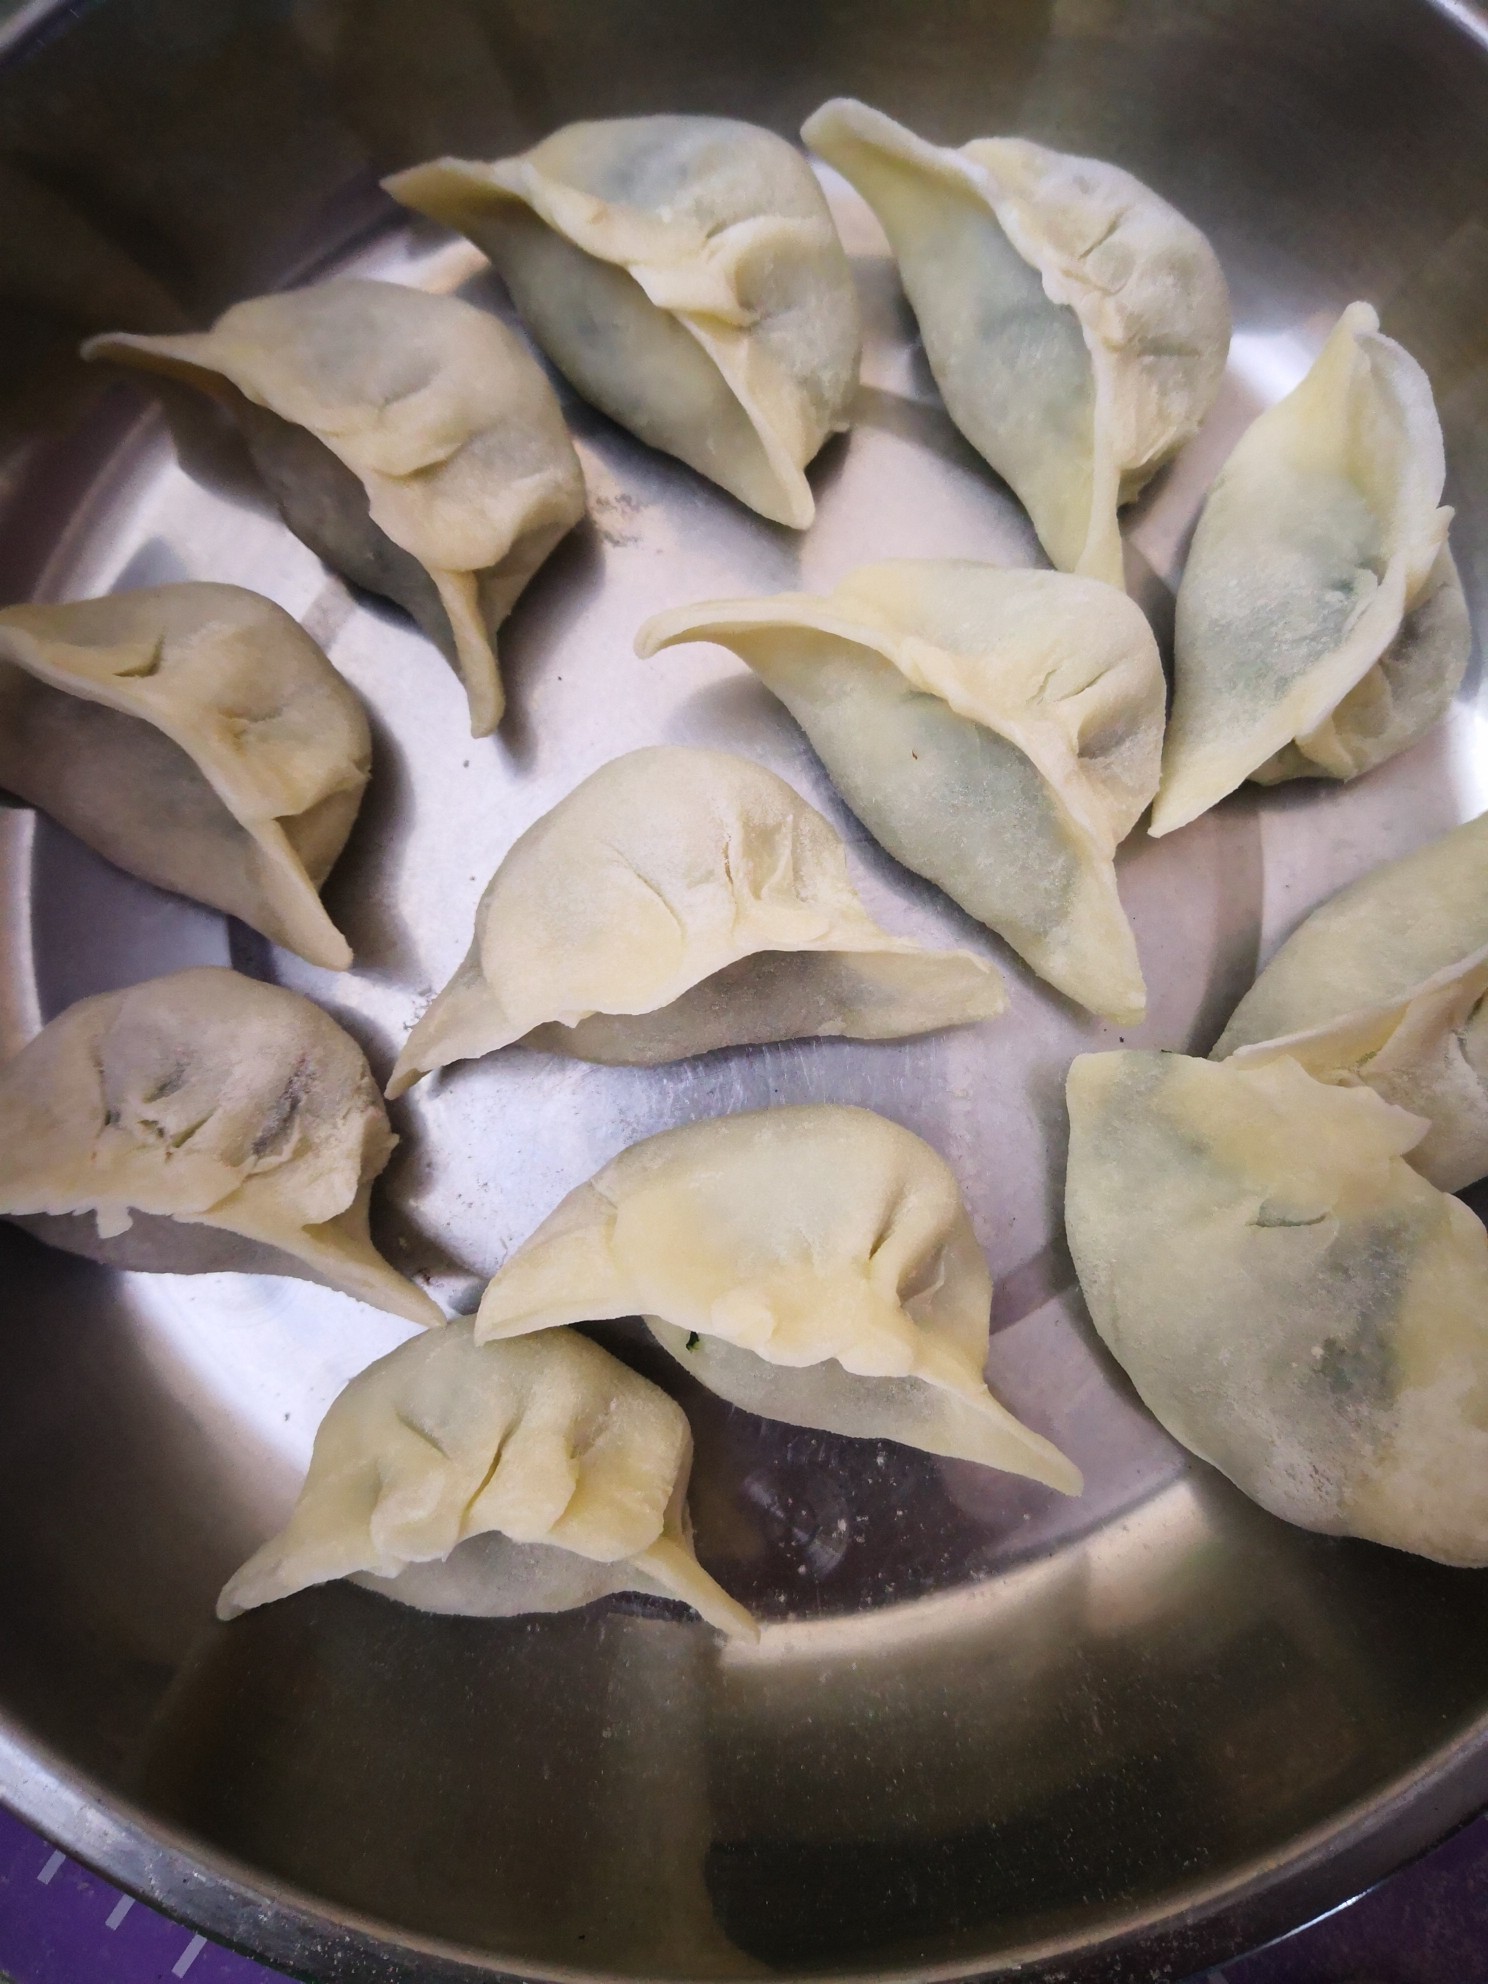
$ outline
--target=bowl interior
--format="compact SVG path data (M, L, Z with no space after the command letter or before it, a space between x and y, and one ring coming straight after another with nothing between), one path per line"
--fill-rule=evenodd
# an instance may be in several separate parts
M439 151L494 158L571 118L684 108L750 117L787 133L827 94L860 94L937 140L1013 131L1131 168L1211 233L1231 281L1237 332L1224 392L1202 435L1127 518L1129 581L1165 643L1185 544L1206 485L1250 418L1298 380L1342 306L1362 295L1431 371L1447 436L1455 552L1480 624L1488 613L1488 57L1464 26L1418 0L869 0L850 8L704 0L110 0L15 35L0 81L0 598L67 598L190 576L250 584L297 613L365 697L375 723L375 785L326 898L359 963L336 977L121 874L24 809L0 807L0 1046L7 1052L74 998L194 962L227 962L310 993L353 1031L383 1076L414 1015L464 954L476 895L515 835L601 762L648 741L724 745L769 763L839 824L868 904L893 929L997 956L1013 995L1001 1022L893 1047L806 1042L640 1072L510 1053L417 1088L393 1113L404 1142L381 1191L383 1245L458 1307L563 1193L637 1136L703 1115L779 1101L861 1101L909 1124L952 1161L998 1279L990 1382L1085 1468L1082 1499L901 1449L770 1426L718 1406L623 1325L604 1338L684 1399L698 1438L693 1506L703 1560L769 1623L759 1649L726 1649L676 1610L638 1598L538 1622L432 1620L350 1587L320 1589L222 1628L211 1613L220 1583L286 1513L329 1398L405 1330L335 1294L272 1278L118 1276L0 1231L0 1791L83 1853L267 1957L356 1976L567 1972L640 1978L1069 1967L1162 1974L1214 1959L1336 1901L1461 1818L1486 1792L1488 1580L1273 1522L1160 1434L1093 1338L1060 1236L1063 1072L1074 1052L1123 1042L1207 1050L1260 959L1324 895L1488 804L1488 756L1477 668L1442 730L1356 787L1244 794L1161 844L1134 837L1118 867L1153 996L1144 1027L1123 1033L1073 1012L960 913L865 840L782 709L726 654L700 645L637 663L631 636L650 611L720 594L826 588L859 563L896 555L1036 560L1025 517L943 415L876 223L841 181L824 178L861 283L868 337L854 428L812 470L820 517L805 538L764 523L563 392L589 484L590 516L533 583L501 638L513 713L499 740L471 741L456 678L395 611L349 591L280 525L234 438L200 403L87 372L71 356L85 330L200 324L234 298L337 270L446 285L509 315L499 284L437 231L404 225L376 176Z

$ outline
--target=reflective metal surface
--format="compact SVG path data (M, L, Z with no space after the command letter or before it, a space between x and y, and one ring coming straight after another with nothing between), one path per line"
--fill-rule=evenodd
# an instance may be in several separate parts
M24 12L0 81L0 597L62 598L190 575L253 585L299 615L369 702L377 735L373 791L326 897L359 962L336 978L117 873L26 811L0 809L0 1044L7 1052L71 999L194 961L227 961L311 993L357 1034L379 1071L464 951L478 891L515 835L601 761L655 739L735 747L771 765L843 826L869 907L891 928L996 954L1014 995L1001 1022L901 1046L819 1042L729 1054L658 1071L592 1068L515 1051L423 1085L393 1112L405 1139L383 1186L383 1243L457 1307L564 1192L638 1135L718 1110L822 1098L870 1103L927 1136L955 1165L998 1280L990 1379L1013 1408L1078 1459L1090 1486L1078 1503L979 1469L759 1423L717 1405L622 1327L606 1338L685 1398L699 1439L693 1504L703 1560L769 1622L759 1649L722 1649L703 1628L643 1599L525 1624L426 1619L349 1587L320 1590L219 1628L216 1589L288 1508L325 1403L402 1328L330 1292L275 1279L117 1277L0 1233L0 1796L115 1877L272 1961L336 1980L489 1976L1180 1975L1331 1905L1426 1844L1488 1796L1488 1579L1283 1528L1180 1454L1148 1420L1091 1336L1058 1233L1062 1074L1072 1053L1104 1041L1207 1047L1263 954L1325 893L1488 803L1488 749L1477 672L1443 730L1352 789L1301 786L1235 801L1164 843L1131 842L1119 866L1153 996L1148 1024L1123 1036L1065 1007L979 929L864 841L778 705L718 649L631 658L640 619L694 597L831 584L853 565L890 554L1034 559L1031 529L940 411L875 224L839 183L828 186L861 279L870 333L855 427L814 468L820 519L806 538L764 523L570 400L592 514L533 584L501 639L513 711L500 740L471 741L455 675L394 610L350 595L274 518L235 440L200 403L87 373L69 355L81 330L204 321L231 298L336 268L437 283L505 308L463 249L406 228L376 192L375 174L441 149L496 156L570 117L675 108L741 113L788 131L826 94L854 91L940 140L1012 130L1131 167L1212 233L1233 287L1238 331L1224 397L1201 437L1129 520L1131 585L1165 638L1184 544L1205 484L1249 418L1297 380L1341 306L1365 295L1433 372L1447 430L1455 550L1481 627L1488 618L1488 61L1470 9L1409 0L756 0L109 0Z

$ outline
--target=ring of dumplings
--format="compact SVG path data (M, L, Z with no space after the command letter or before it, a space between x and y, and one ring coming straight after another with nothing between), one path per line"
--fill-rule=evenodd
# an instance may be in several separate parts
M1091 1012L1135 1022L1147 997L1114 855L1150 802L1154 836L1187 824L1245 781L1358 777L1438 720L1465 673L1471 629L1447 538L1442 433L1426 375L1361 302L1346 310L1305 379L1246 432L1206 498L1178 594L1173 717L1150 625L1125 595L1118 512L1200 427L1222 378L1231 328L1224 276L1205 236L1129 173L1014 138L940 148L857 101L831 100L802 133L881 220L950 417L1023 502L1056 572L927 559L866 566L827 594L716 601L653 616L636 652L701 639L728 645L788 708L868 831ZM489 1617L567 1609L622 1590L681 1599L730 1635L759 1629L696 1561L686 1506L692 1435L680 1406L569 1326L634 1315L705 1388L764 1417L1002 1468L1074 1494L1080 1471L986 1388L992 1281L950 1168L917 1136L871 1111L819 1103L705 1119L637 1142L567 1197L487 1285L476 1317L410 1341L350 1382L326 1413L293 1515L222 1592L222 1617L343 1577L425 1610ZM1168 1430L1279 1516L1462 1564L1488 1565L1488 1232L1446 1192L1488 1171L1488 814L1344 890L1294 932L1237 1008L1210 1060L1140 1052L1078 1056L1069 1073L1068 1242L1096 1328ZM993 1016L1006 1003L998 975L969 952L933 952L880 930L856 895L837 832L774 774L729 753L655 745L603 765L517 839L480 899L470 953L405 1043L388 1095L442 1066L513 1045L643 1067L727 1046L827 1034L882 1039ZM539 347L588 401L771 519L804 530L815 514L805 467L849 418L861 341L854 279L812 168L780 137L735 119L659 116L576 123L504 161L432 160L385 182L395 199L468 235L494 262ZM75 1252L146 1269L264 1268L326 1282L421 1325L443 1318L372 1246L368 1198L396 1140L356 1043L299 995L208 968L78 1002L0 1070L0 1211ZM206 334L95 337L83 353L187 377L227 403L289 527L340 573L403 604L457 666L479 736L503 714L494 630L585 504L581 469L547 376L505 324L465 303L394 284L341 280L236 304ZM288 615L239 588L192 584L0 613L0 780L132 872L232 913L322 966L351 958L317 894L355 819L371 756L362 706Z

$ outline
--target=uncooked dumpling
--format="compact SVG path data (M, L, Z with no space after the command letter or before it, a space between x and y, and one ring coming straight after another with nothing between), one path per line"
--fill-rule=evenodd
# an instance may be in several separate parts
M1174 704L1151 831L1158 836L1186 824L1250 778L1264 785L1305 775L1350 780L1405 749L1441 718L1462 679L1472 644L1466 602L1446 538L1452 511L1439 507L1445 472L1441 429L1427 375L1401 346L1380 333L1373 308L1356 302L1344 313L1310 371L1293 392L1254 421L1222 469L1201 514L1176 604Z
M614 1592L637 1591L682 1600L728 1635L758 1637L754 1619L704 1572L694 1555L685 1507L693 1444L686 1415L664 1392L574 1331L549 1332L518 1342L475 1345L469 1320L404 1344L356 1377L333 1402L318 1432L307 1479L288 1525L240 1569L220 1595L218 1613L225 1619L314 1585L347 1577L422 1610L490 1618L572 1609Z
M482 896L468 958L417 1024L397 1062L387 1093L396 1096L430 1070L513 1043L599 1062L653 1065L722 1047L820 1034L884 1039L995 1016L1006 1003L1001 981L991 968L968 952L931 952L874 924L852 888L841 840L830 824L772 772L727 752L651 746L603 766L518 839Z
M1488 1234L1462 1202L1438 1191L1405 1161L1426 1125L1365 1088L1324 1085L1287 1057L1254 1067L1131 1051L1078 1057L1068 1078L1071 1130L1066 1207L1069 1243L1095 1326L1164 1427L1270 1511L1311 1529L1365 1537L1457 1565L1488 1565Z
M488 1284L475 1321L478 1341L519 1336L575 1322L642 1315L664 1345L708 1387L764 1416L844 1434L891 1439L931 1452L999 1467L1074 1494L1080 1473L1049 1441L1022 1426L984 1384L993 1285L952 1174L939 1155L912 1133L866 1109L830 1105L783 1107L706 1120L648 1138L629 1149L566 1198Z
M1431 1128L1407 1155L1414 1166L1442 1190L1457 1191L1488 1172L1488 819L1488 813L1348 886L1314 912L1284 944L1238 1007L1213 1053L1243 1067L1288 1054L1323 1081L1366 1084L1386 1099L1428 1120Z
M317 894L348 837L370 772L371 738L361 702L298 623L266 598L234 586L186 582L69 604L15 606L0 612L0 784L48 814L123 869L231 914L317 965L344 970L353 956Z
M1142 1016L1146 995L1134 939L1117 894L1113 855L1157 789L1165 686L1156 644L1141 610L1108 585L1079 577L956 561L896 561L860 569L824 598L802 594L709 603L659 614L636 637L642 656L682 641L715 641L730 648L759 675L801 725L849 805L884 848L1006 939L1042 977L1088 1009L1128 1022Z
M326 1284L425 1327L443 1321L435 1303L376 1253L368 1229L369 1193L397 1143L361 1049L335 1022L303 996L220 968L202 966L80 1001L57 1016L0 1071L0 1209L50 1243L118 1267L170 1272L244 1271L292 1275Z
M1196 431L1217 394L1231 337L1228 295L1218 260L1203 234L1150 189L1118 167L1012 138L974 140L957 149L932 145L881 113L849 98L824 104L802 128L805 139L872 207L889 238L932 370L952 420L1022 501L1054 565L1122 586L1123 558L1116 513Z
M578 123L560 129L527 153L489 164L446 157L395 175L383 183L398 201L468 235L494 262L538 344L584 397L649 444L677 457L768 518L805 529L815 512L804 470L830 433L844 428L857 379L860 331L855 284L824 199L808 163L785 140L755 125L716 117L664 115Z
M505 703L493 645L493 634L548 553L585 512L582 473L550 383L519 338L498 319L456 298L383 282L343 279L236 304L207 333L159 337L112 335L91 339L83 354L180 376L227 400L288 526L348 580L401 604L456 666L467 691L473 735L494 731Z

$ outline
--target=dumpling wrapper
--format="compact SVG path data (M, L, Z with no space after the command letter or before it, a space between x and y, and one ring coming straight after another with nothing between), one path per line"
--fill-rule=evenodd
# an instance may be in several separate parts
M0 1209L51 1244L121 1268L186 1273L227 1270L294 1275L335 1288L422 1326L444 1321L433 1301L380 1257L369 1236L370 1190L397 1142L361 1049L327 1014L296 993L216 967L198 967L77 1002L55 1018L0 1070Z
M749 760L718 751L662 746L634 751L602 767L518 838L481 898L473 943L459 971L418 1022L397 1061L387 1093L395 1097L432 1069L514 1043L600 1062L650 1066L723 1047L821 1034L884 1039L992 1017L1007 1003L999 976L970 952L930 952L875 925L853 889L841 840L832 826L781 779Z
M179 376L227 401L287 525L327 563L354 583L399 603L455 665L469 697L472 735L492 733L505 707L492 636L526 584L585 509L583 475L549 380L514 332L496 318L457 298L377 281L341 279L236 304L207 333L154 337L111 333L88 341L83 355Z
M1231 328L1228 294L1219 262L1205 236L1149 188L1116 166L1055 151L1023 139L981 139L955 149L930 144L887 116L853 99L825 103L803 126L804 140L860 192L885 230L950 418L1022 501L1054 566L1122 586L1125 572L1116 512L1195 434L1217 393L1226 362Z
M221 1593L217 1612L225 1619L320 1583L347 1578L422 1610L489 1618L571 1609L628 1589L684 1601L727 1635L758 1638L754 1619L703 1571L694 1554L685 1511L693 1440L685 1414L662 1390L574 1331L550 1332L517 1342L476 1345L468 1319L402 1345L353 1379L332 1403L317 1433L308 1476L289 1523L239 1570Z
M1143 614L1126 596L1100 582L1058 573L1003 569L970 561L891 561L854 572L825 598L789 593L766 599L712 602L659 614L642 626L635 645L643 657L686 640L727 645L758 674L801 726L847 803L886 850L1008 941L1041 977L1090 1010L1129 1022L1141 1018L1147 999L1134 938L1118 897L1113 855L1157 790L1165 694L1159 651Z
M1249 779L1265 785L1306 775L1350 780L1404 750L1441 718L1462 680L1472 645L1467 606L1446 538L1452 510L1439 507L1446 472L1441 429L1426 373L1400 345L1380 334L1375 310L1359 302L1346 310L1302 383L1252 424L1223 467L1201 514L1176 602L1174 701L1151 832L1159 836L1185 825Z
M852 275L823 195L807 162L783 138L752 124L717 117L665 115L575 123L522 154L490 164L446 157L391 176L383 185L401 203L465 234L494 262L540 347L586 399L652 446L675 456L769 519L804 530L814 518L814 500L803 471L830 434L845 428L858 373L860 318Z
M370 772L371 736L363 705L306 632L274 602L235 586L193 582L161 586L63 605L22 605L0 611L0 785L47 813L118 867L232 915L316 964L339 971L352 963L352 952L317 895L351 831Z
M1253 1067L1129 1051L1078 1057L1067 1083L1072 1127L1065 1210L1071 1250L1095 1327L1166 1429L1271 1512L1313 1530L1364 1537L1456 1565L1488 1565L1488 1233L1463 1203L1433 1188L1405 1159L1426 1125L1367 1090L1320 1084L1290 1057Z
M1288 1054L1321 1081L1365 1084L1385 1099L1429 1121L1430 1129L1407 1154L1410 1163L1442 1191L1459 1191L1488 1172L1488 820L1487 813L1354 883L1323 904L1287 939L1235 1011L1211 1057L1247 1067Z
M642 1315L658 1339L706 1386L764 1416L834 1432L896 1440L925 1451L1006 1469L1071 1494L1081 1489L1080 1471L1047 1440L1021 1424L985 1387L993 1282L946 1163L917 1136L871 1111L831 1104L781 1107L702 1121L651 1137L629 1148L565 1199L489 1283L476 1316L477 1341L514 1337L571 1323Z

